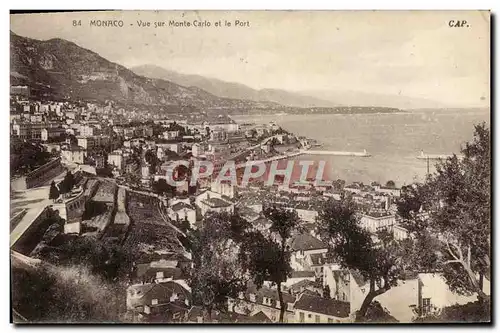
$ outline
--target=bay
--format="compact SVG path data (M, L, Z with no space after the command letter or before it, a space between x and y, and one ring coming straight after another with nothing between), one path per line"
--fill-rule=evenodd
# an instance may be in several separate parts
M366 151L373 156L370 157L330 156L303 155L295 159L324 160L327 164L325 179L343 179L348 182L359 181L366 183L376 181L384 183L391 179L399 186L424 180L427 173L427 161L416 158L422 150L427 154L459 154L462 146L473 137L474 125L485 121L489 127L490 109L457 109L453 110L443 109L430 110L415 110L390 114L362 114L346 115L334 114L312 115L277 115L231 116L236 122L245 123L267 124L273 121L288 131L297 135L317 140L322 146L317 150ZM434 165L435 161L430 160L430 173L435 170Z

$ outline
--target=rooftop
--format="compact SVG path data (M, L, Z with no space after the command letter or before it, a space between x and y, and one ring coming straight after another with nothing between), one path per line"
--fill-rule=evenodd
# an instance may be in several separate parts
M294 251L304 251L316 249L325 249L329 248L325 244L315 237L309 234L303 233L305 234L300 234L295 236L292 240L291 247Z
M315 272L311 271L293 271L290 277L293 278L314 278L315 276Z
M212 208L216 208L227 207L231 206L231 203L227 202L226 201L219 198L211 198L201 201Z
M179 211L183 209L188 209L193 210L194 208L190 205L184 202L179 202L171 206L171 209L174 211Z
M323 314L330 316L341 318L348 318L350 311L350 303L336 300L323 298L309 294L302 294L296 303L294 307L297 309Z

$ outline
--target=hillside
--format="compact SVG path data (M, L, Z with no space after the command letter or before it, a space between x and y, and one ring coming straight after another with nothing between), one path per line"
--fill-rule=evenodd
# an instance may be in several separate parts
M317 107L328 108L356 106L361 107L383 107L403 109L426 108L441 108L447 106L437 102L422 98L418 98L400 95L382 94L346 90L342 91L322 90L298 91L290 91L279 89L265 89L257 90L240 83L230 82L198 75L183 74L154 65L141 65L130 69L137 74L147 77L168 80L183 86L190 87L197 87L217 96L228 98L243 99L255 101L264 101L277 103L284 106L304 108Z
M139 105L184 106L193 106L199 108L208 108L212 107L225 108L252 108L276 106L272 103L261 103L249 101L235 100L219 97L197 88L188 88L166 80L146 78L136 74L122 66L107 60L95 53L63 39L53 39L42 41L19 36L11 32L10 50L11 60L10 76L12 85L29 85L36 93L57 98L65 98L102 101L111 100L121 103Z
M250 100L255 101L274 102L285 106L304 107L330 107L339 106L335 102L313 97L298 93L277 89L267 89L257 90L243 84L233 82L229 82L213 78L210 78L198 75L183 74L154 65L143 65L131 68L132 71L139 75L155 79L164 79L186 87L196 87L206 91L214 95L225 98Z
M403 109L430 108L443 108L447 106L442 103L437 102L433 100L412 97L401 95L384 94L345 90L341 91L321 90L300 91L300 92L314 97L332 101L337 101L343 105L350 106L360 106L389 107Z

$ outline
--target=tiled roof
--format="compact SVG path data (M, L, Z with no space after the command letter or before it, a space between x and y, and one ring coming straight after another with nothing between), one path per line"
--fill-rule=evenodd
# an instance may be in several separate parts
M293 278L314 278L315 276L315 272L311 271L293 271L290 277Z
M301 288L312 287L317 288L321 288L321 284L317 282L305 279L291 285L289 288L296 291L300 290Z
M349 316L350 310L350 303L336 300L323 298L321 297L308 294L302 294L298 300L294 305L295 309L303 310L335 317L341 318L345 318Z
M269 323L273 322L271 320L264 312L260 311L252 316L252 321L257 322L265 323Z
M203 200L203 202L212 208L225 207L227 207L231 205L231 203L229 203L221 199L217 198L211 198L209 199Z
M183 209L189 209L193 210L194 208L190 205L186 203L182 202L179 202L171 206L171 209L174 211L179 211Z
M268 287L264 286L257 290L256 285L250 284L246 292L245 291L245 296L246 300L250 300L249 294L255 294L255 303L262 304L269 306L275 307L279 301L278 293L276 289L272 289ZM286 292L282 292L283 300L286 303L294 303L296 298L291 294ZM264 304L263 301L264 297L270 298L272 301L271 305Z
M291 248L295 251L303 251L317 249L327 249L327 246L322 242L318 239L311 235L306 233L303 233L298 235L294 237L291 244Z
M171 281L166 282L145 284L139 284L133 285L128 288L129 295L133 291L137 296L130 298L132 307L136 308L135 307L152 304L153 299L158 299L158 304L167 303L169 302L172 295L176 293L181 300L190 299L191 293L179 284L175 282Z
M163 278L181 279L182 275L182 272L180 268L176 267L156 267L149 264L137 264L136 278L143 278L147 280L156 278L156 272L163 272Z

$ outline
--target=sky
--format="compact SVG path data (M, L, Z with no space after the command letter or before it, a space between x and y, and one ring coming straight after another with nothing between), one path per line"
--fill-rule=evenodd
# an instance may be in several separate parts
M128 67L151 64L186 74L196 74L244 84L256 89L273 88L300 91L312 90L357 91L392 95L397 94L436 101L449 106L488 106L490 97L490 21L488 12L470 11L314 11L307 12L287 11L222 12L210 11L149 11L143 12L123 11L114 12L70 13L11 15L11 30L18 35L39 39L63 38L98 53L106 59ZM91 26L91 20L121 20L124 27L103 27ZM191 22L191 27L169 27L170 20L178 22ZM464 27L450 27L450 20L468 22ZM193 27L194 20L210 23L210 27ZM149 27L138 27L138 20L151 23ZM165 22L164 27L155 27L154 22ZM249 23L235 27L235 20ZM226 26L225 21L230 22L232 26ZM74 20L82 25L73 25Z

